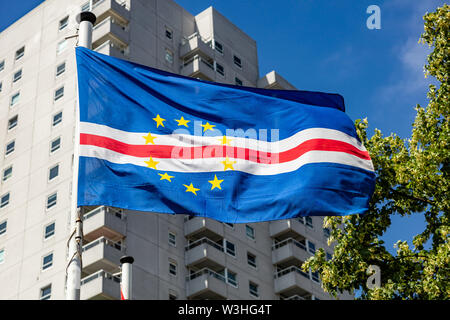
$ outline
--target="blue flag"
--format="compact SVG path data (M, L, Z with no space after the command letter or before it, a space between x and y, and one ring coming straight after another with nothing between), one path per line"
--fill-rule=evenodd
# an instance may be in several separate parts
M361 214L367 211L369 200L374 188L375 175L370 156L358 138L353 122L346 114L343 99L340 95L315 92L271 90L222 84L189 78L136 64L79 47L76 50L78 77L80 116L80 151L78 193L78 206L104 205L133 210L174 214L185 214L207 217L229 223L255 222L309 216Z

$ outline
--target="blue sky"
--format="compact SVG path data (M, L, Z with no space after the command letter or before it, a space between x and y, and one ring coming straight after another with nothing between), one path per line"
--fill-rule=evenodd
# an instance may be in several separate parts
M280 0L276 1L238 0L175 0L194 15L212 6L257 41L261 76L274 69L299 89L339 93L344 96L348 114L353 120L368 117L370 135L376 127L388 136L392 131L404 138L409 137L415 116L414 105L427 106L426 92L431 79L424 79L423 69L429 49L418 42L423 26L422 16L428 11L433 11L445 2L437 0L356 0ZM411 240L412 236L422 231L424 224L424 216L417 214L407 218L393 217L393 224L383 238L391 249L396 240ZM0 11L0 32L42 1L36 0L6 1L0 0L1 7L9 9ZM378 5L381 10L381 30L369 30L366 26L366 20L370 15L365 12L369 5Z

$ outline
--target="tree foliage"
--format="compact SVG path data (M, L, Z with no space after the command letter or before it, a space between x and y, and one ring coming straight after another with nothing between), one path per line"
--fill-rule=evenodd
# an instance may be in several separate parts
M449 95L450 49L450 6L445 4L432 13L427 13L424 17L424 32L421 36L421 42L430 46L433 50L428 57L428 63L425 67L425 76L434 76L439 83L439 87L430 84L428 93L429 103L427 107L416 106L417 113L410 138L403 140L395 134L384 136L378 129L369 140L366 132L368 124L366 119L356 121L357 132L370 154L376 171L376 187L367 213L363 215L353 215L342 217L326 217L323 225L331 230L329 244L335 243L333 259L327 261L322 248L302 266L306 270L320 271L323 289L334 295L345 290L352 291L362 288L362 299L448 299L450 295L449 277L450 273L449 217L450 207L449 179L450 171ZM390 225L392 215L408 216L413 214L424 214L426 222L424 231L413 238L411 248L406 241L397 241L395 256L389 252L380 238ZM365 285L369 275L365 272L370 265L378 265L381 270L381 287L370 289Z

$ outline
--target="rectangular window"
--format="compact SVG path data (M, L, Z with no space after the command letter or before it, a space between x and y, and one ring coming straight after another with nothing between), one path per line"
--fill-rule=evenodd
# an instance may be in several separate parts
M225 75L224 71L224 67L221 65L217 63L216 64L216 71L223 76Z
M231 271L227 270L227 283L231 284L233 286L237 287L237 274Z
M40 289L40 300L49 300L51 296L51 285L49 285L45 287Z
M215 40L214 42L214 46L215 50L222 54L223 54L223 48L222 44Z
M224 240L225 242L226 253L231 254L229 255L235 256L235 245L227 240Z
M59 21L59 30L62 30L67 27L69 19L69 16L66 16L66 17Z
M52 194L47 197L47 201L46 208L49 209L53 207L57 204L57 194L56 192Z
M0 208L2 208L8 205L9 203L10 198L10 194L9 192L1 196L0 201Z
M313 254L315 254L316 248L315 249L315 244L309 241L308 242L308 251Z
M49 238L55 234L55 223L52 223L48 225L45 228L44 235L44 239L48 239Z
M45 270L49 268L53 265L53 253L51 253L43 257L42 264L42 270Z
M305 224L305 222L304 217L299 217L298 220L300 223Z
M177 267L176 263L172 262L169 262L169 273L173 275L177 275Z
M239 78L235 77L235 84L241 86L243 85L242 79L241 81Z
M252 282L249 282L249 291L250 295L251 295L255 297L259 297L258 286L258 285Z
M234 64L239 68L242 69L242 62L240 58L235 55L233 57Z
M5 169L4 169L2 177L2 180L5 181L11 177L12 175L12 173L13 167L11 166L9 167Z
M59 165L57 165L53 166L53 167L49 169L49 178L48 176L49 181L50 181L55 178L59 175Z
M0 235L4 234L5 232L6 234L7 226L7 222L6 220L2 222L0 222Z
M254 228L249 226L250 225L246 225L246 233L247 237L251 239L255 239L255 233Z
M173 39L173 34L172 30L166 27L165 32L166 39L167 38L171 40Z
M14 73L13 78L13 82L16 82L21 79L22 75L22 69L18 70L18 71Z
M0 62L0 71L2 71L3 70L5 65L5 61L3 60L1 61Z
M14 140L10 142L6 145L6 147L5 156L11 154L15 149L15 142Z
M168 63L172 64L173 62L173 54L171 50L167 49L165 49L165 59Z
M332 254L331 254L328 252L326 252L326 257L327 261L328 261L332 260Z
M50 153L52 153L59 149L61 144L61 138L59 137L57 138L52 141L51 140Z
M176 247L176 236L173 232L169 232L168 235L168 241L170 245Z
M255 268L257 267L256 260L256 256L248 252L247 254L247 258L248 264L249 265Z
M65 72L65 68L66 66L64 61L63 63L59 64L56 69L56 76L58 76Z
M19 60L20 58L24 56L25 48L26 47L21 47L23 48L18 49L15 54L15 60Z
M19 102L20 96L20 92L15 93L12 97L11 95L10 106L13 106Z
M306 217L305 218L306 222L306 226L311 227L309 228L313 228L312 218L308 216Z
M61 54L67 47L67 41L65 40L63 40L59 42L57 46L57 54Z
M56 113L58 114L53 115L52 122L52 126L55 126L61 122L62 122L62 111L60 112Z
M327 228L323 228L323 233L325 238L329 238L330 236L330 230Z
M319 273L317 272L311 272L311 279L316 282L320 282L319 275Z
M54 97L54 101L56 101L62 97L64 96L64 87L65 86L61 87L55 91Z
M12 129L17 126L18 122L18 115L16 115L14 116L8 120L8 131Z
M5 251L6 250L2 248L1 250L0 248L0 264L4 262Z

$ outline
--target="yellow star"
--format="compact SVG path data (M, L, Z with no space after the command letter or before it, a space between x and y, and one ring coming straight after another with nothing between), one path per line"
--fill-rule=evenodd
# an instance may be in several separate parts
M199 189L194 187L192 183L188 186L183 184L183 187L184 185L187 189L186 192L191 192L196 195L197 195L196 192L197 191L201 190Z
M156 166L159 162L154 161L152 158L151 156L149 161L145 161L145 164L146 162L148 168L152 168L156 170L157 169Z
M171 176L166 173L162 174L158 173L161 177L160 181L161 180L166 180L170 182L171 182L171 178L173 178L173 176Z
M228 137L224 136L220 139L219 140L222 144L223 145L231 145L229 144L232 140L233 139L228 139L226 138Z
M148 143L155 144L153 140L157 138L157 137L151 135L150 131L147 136L143 136L143 137L146 141L145 142L146 146Z
M156 118L153 118L153 119L156 123L157 124L157 128L161 125L163 128L164 126L163 121L167 121L165 119L161 118L159 114L158 113Z
M208 121L205 125L201 125L204 129L203 128L203 132L207 132L205 131L209 130L213 131L213 127L215 127L215 125L208 124L210 123Z
M228 157L226 157L226 160L221 162L223 165L224 163L224 170L225 172L227 168L228 168L232 170L234 170L233 165L234 163L235 165L236 161L230 161Z
M183 117L183 115L179 120L175 119L175 120L178 124L178 126L183 126L188 127L187 123L191 121L189 120L185 120Z
M208 181L208 182L212 184L211 190L215 189L216 187L220 189L220 191L221 189L222 191L221 186L220 184L225 180L218 180L216 175L215 174L214 180Z

